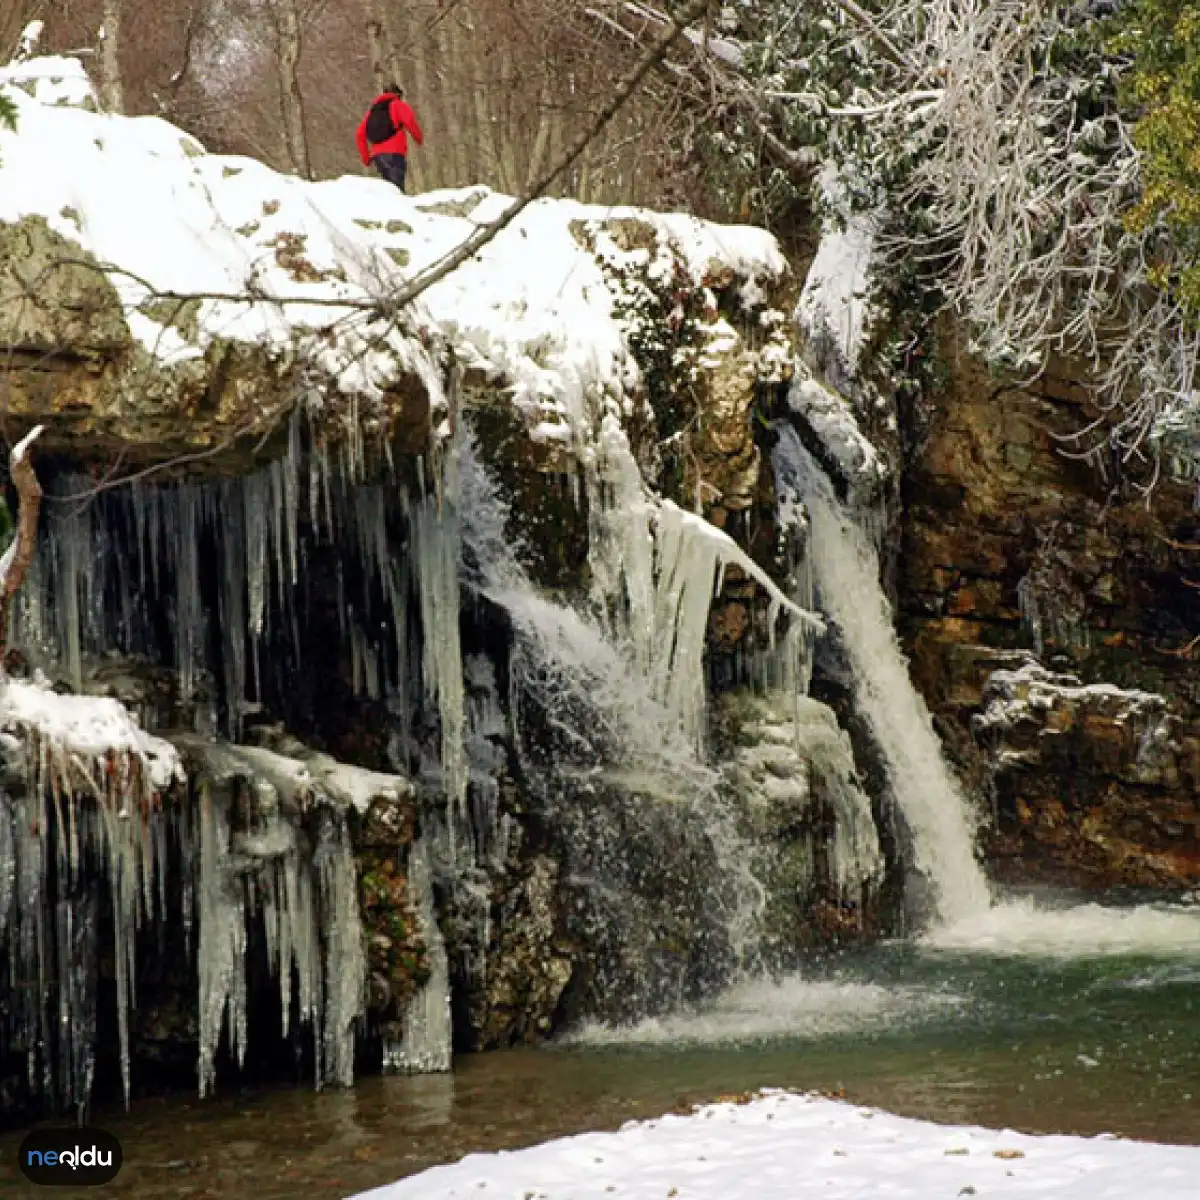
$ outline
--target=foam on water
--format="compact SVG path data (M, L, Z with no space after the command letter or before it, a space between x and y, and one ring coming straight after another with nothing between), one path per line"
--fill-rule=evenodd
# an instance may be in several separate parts
M1155 904L1120 908L1092 903L1063 908L1047 907L1025 899L1004 902L952 924L931 929L920 938L918 945L927 950L1011 956L1047 957L1059 959L1139 955L1200 960L1200 906Z
M729 990L709 1006L661 1017L645 1019L631 1026L608 1026L590 1022L561 1040L567 1044L588 1046L631 1045L677 1045L745 1042L770 1038L815 1038L872 1030L916 1020L962 1005L963 999L951 993L918 986L890 986L872 983L805 979L796 974L777 982L751 981Z

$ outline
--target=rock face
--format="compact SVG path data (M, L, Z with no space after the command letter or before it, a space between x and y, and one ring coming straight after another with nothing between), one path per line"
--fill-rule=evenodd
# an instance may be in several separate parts
M912 655L913 672L957 761L971 782L993 797L995 819L986 840L993 871L1005 880L1067 883L1095 890L1122 884L1180 890L1200 883L1200 667L1188 646L1200 631L1200 522L1188 491L1162 480L1147 497L1134 486L1108 483L1098 464L1070 458L1071 437L1094 416L1064 368L1025 388L992 379L965 351L950 350L946 381L927 410L909 415L912 450L903 479L903 517L898 576L901 627Z
M19 132L0 132L0 348L9 354L9 417L46 423L38 463L48 495L39 544L13 626L13 668L46 674L36 694L101 692L182 758L184 779L160 821L153 797L138 798L152 836L143 878L171 899L118 912L113 931L92 922L79 959L113 943L118 993L144 979L152 1000L120 1037L126 1088L149 1060L214 1086L243 1064L308 1060L318 1081L347 1081L356 1051L391 1070L445 1069L450 1042L472 1050L542 1039L578 1017L621 1022L709 996L743 967L795 965L807 948L872 932L881 855L849 745L828 708L802 701L816 620L794 575L801 522L778 514L766 417L793 373L795 279L771 235L675 215L539 201L474 258L397 312L395 290L511 203L485 189L410 198L375 180L299 182L244 159L213 157L169 125L96 115L81 70L44 64L33 92L18 89ZM0 866L15 836L28 881L69 842L73 816L97 813L84 781L24 774L19 808L0 806ZM110 978L102 960L71 975L71 1063L46 1064L42 1100L83 1101L91 1088L90 1042L115 1040L93 986ZM33 934L0 876L0 950L26 982L39 970ZM120 866L101 863L60 896L53 873L37 875L40 909L95 905ZM0 1085L36 1047L50 1008L33 1005L0 1038ZM79 172L67 187L54 157L68 141ZM155 960L155 922L181 935ZM116 848L141 862L136 822Z

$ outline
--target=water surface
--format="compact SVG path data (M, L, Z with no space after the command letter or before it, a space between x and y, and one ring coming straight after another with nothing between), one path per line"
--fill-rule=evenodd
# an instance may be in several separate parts
M928 943L885 946L779 982L748 984L701 1011L619 1030L586 1028L555 1046L459 1057L452 1077L364 1079L353 1091L261 1090L204 1101L183 1097L135 1102L132 1112L98 1111L94 1121L123 1140L126 1164L117 1182L101 1190L56 1189L56 1195L276 1200L345 1196L471 1152L518 1146L586 1129L615 1128L625 1120L767 1085L843 1093L853 1101L919 1117L1043 1132L1110 1133L1151 1140L1200 1143L1200 911L1158 909L1123 914L1092 908L1052 917L1053 936L1043 936L1047 915L1019 905L979 926ZM12 1166L21 1133L0 1138L0 1195L29 1195Z

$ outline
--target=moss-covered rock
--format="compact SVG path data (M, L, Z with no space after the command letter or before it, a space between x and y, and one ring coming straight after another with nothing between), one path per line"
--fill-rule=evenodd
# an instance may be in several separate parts
M322 384L326 395L314 422L331 441L353 435L415 454L430 442L431 401L425 382L402 369L377 404L367 406L341 392L338 379L320 366L319 356L291 347L200 334L201 298L152 297L127 316L116 284L130 281L36 216L0 226L0 349L6 360L5 405L13 436L38 422L47 425L38 447L43 454L58 454L105 466L118 459L127 467L185 459L210 471L246 471L257 457L279 452L290 417ZM279 261L299 279L328 278L307 265L301 240L282 234L275 247Z

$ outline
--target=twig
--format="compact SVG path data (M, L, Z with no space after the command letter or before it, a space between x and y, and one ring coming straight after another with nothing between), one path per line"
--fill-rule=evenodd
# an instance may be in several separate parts
M706 10L709 0L690 0L668 23L664 31L633 69L617 84L609 101L555 163L496 219L483 225L454 250L410 279L389 302L388 306L394 309L406 305L469 259L514 221L526 207L546 192L552 184L572 166L630 98L650 71L663 59L689 23Z
M13 598L20 589L29 570L36 544L37 529L43 495L43 491L29 457L29 447L43 431L44 426L38 425L13 448L10 458L10 477L18 493L19 511L17 528L12 542L0 560L0 675L3 670L3 656L7 648L8 621Z

